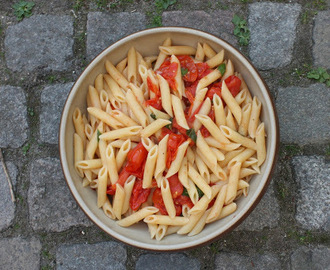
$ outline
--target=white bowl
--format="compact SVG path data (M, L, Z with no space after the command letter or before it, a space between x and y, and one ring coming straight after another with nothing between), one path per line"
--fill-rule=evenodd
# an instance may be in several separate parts
M114 43L97 56L88 66L80 76L73 86L63 109L60 127L59 145L62 168L68 185L76 201L89 218L104 231L113 237L127 244L141 248L158 251L182 250L206 244L215 240L232 230L244 220L255 207L265 192L270 181L277 157L279 142L279 134L278 121L274 105L268 88L258 72L249 61L236 49L224 40L207 33L193 29L178 27L162 27L141 31L130 35ZM261 174L254 176L251 182L248 197L242 197L237 201L237 211L225 218L207 225L202 232L195 236L191 237L175 234L167 236L160 241L151 239L146 224L137 224L131 227L125 228L119 226L112 220L105 216L102 210L97 208L96 199L96 192L88 188L83 188L81 179L77 174L74 168L73 157L73 140L74 128L72 120L73 111L77 106L86 113L86 97L88 89L88 85L93 84L97 75L106 72L104 65L106 58L116 64L125 57L129 49L132 45L143 55L157 55L159 46L169 36L175 45L191 45L196 47L197 42L206 42L217 51L225 48L225 56L232 60L236 70L242 74L253 96L256 95L263 104L261 118L264 122L267 135L267 158L261 169Z

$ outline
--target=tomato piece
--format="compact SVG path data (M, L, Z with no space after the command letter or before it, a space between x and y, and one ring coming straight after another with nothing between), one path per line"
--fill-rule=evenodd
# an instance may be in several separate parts
M187 196L181 195L175 199L174 198L174 202L175 204L186 205L190 208L192 208L194 205L190 198Z
M212 102L213 99L214 94L217 94L220 98L221 96L221 88L217 86L212 86L208 91L206 95L206 99L207 97L211 99Z
M188 82L192 82L196 81L198 74L196 66L193 60L190 56L186 55L179 55L177 57L180 62L180 65L182 69L186 69L188 70L186 74L183 76L183 80Z
M194 64L196 65L198 75L197 78L199 80L211 72L212 72L212 69L209 68L208 64L204 62L205 63L198 63Z
M185 90L186 95L191 105L192 103L193 105L194 99L194 98L193 94L189 91Z
M159 68L157 71L157 73L164 77L167 81L169 84L170 88L176 91L177 91L177 87L175 79L176 74L178 70L178 63L171 63L169 58L167 58Z
M172 133L169 134L169 137L167 147L167 148L166 167L169 168L172 162L175 158L177 153L178 147L186 140L184 136L181 134L176 134L172 132Z
M106 194L107 193L109 195L114 195L116 190L115 185L109 185L107 188Z
M126 168L127 171L132 173L133 172L141 171L141 168L146 159L148 152L144 147L141 141L136 147L128 152L127 156L127 160L128 162Z
M156 96L155 98L147 100L146 102L145 100L145 104L148 106L151 106L158 110L162 110L162 106L161 101L159 96Z
M183 192L183 186L180 181L178 177L178 174L176 174L168 178L168 181L169 183L172 196L173 200L174 199L180 196Z
M178 124L175 118L174 118L172 123L172 127L178 130L178 132L185 136L186 134L186 129L182 127L179 125Z
M167 211L165 207L165 205L162 197L161 190L160 188L156 188L154 192L153 193L152 200L155 207L159 209L159 210L162 215L167 215Z
M160 90L158 86L154 84L150 78L151 77L147 77L147 84L149 91L151 91L157 95L155 96L159 96L161 95Z
M151 191L151 189L143 189L142 184L143 184L143 180L141 179L136 179L132 192L130 199L130 205L131 209L135 211L138 210L141 205L142 204L147 201L149 195Z
M225 79L225 82L229 90L233 96L234 98L240 91L241 81L237 76L233 75L232 75Z

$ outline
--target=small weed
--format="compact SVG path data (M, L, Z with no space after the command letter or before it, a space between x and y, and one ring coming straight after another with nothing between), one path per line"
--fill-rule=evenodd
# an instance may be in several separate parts
M23 19L31 16L32 14L32 10L35 5L35 3L34 2L20 1L20 2L13 5L12 8L14 9L14 13L17 18L18 21L24 20Z
M47 259L49 260L53 259L53 255L47 250L43 250L42 252L42 256Z
M213 254L214 254L218 253L219 249L218 251L218 246L216 242L212 243L211 242L210 248Z
M325 10L327 8L327 4L325 0L311 0L313 1L309 1L309 3L305 6L308 8L313 8L319 10Z
M286 145L285 148L285 154L286 156L290 156L291 157L296 155L300 153L300 148L298 146L294 145Z
M20 228L20 225L17 223L12 227L16 230Z
M42 270L52 270L53 268L53 267L49 265L44 265L46 266L42 266L41 269Z
M223 10L228 10L229 8L229 6L222 3L220 2L222 1L217 1L216 4L216 8Z
M150 27L157 27L162 26L162 15L163 11L167 10L169 7L175 4L176 4L177 0L157 0L154 2L155 8L156 8L154 12L148 12L147 15L150 19L151 23L150 22Z
M78 11L82 8L84 4L84 0L75 0L74 5L73 3L73 7L74 11Z
M248 27L247 28L247 23L245 19L242 18L235 14L233 17L232 22L235 26L234 30L234 34L238 39L240 45L248 45L250 38L250 31Z
M162 16L160 15L156 15L152 18L151 23L151 27L158 27L162 26Z
M0 22L0 36L1 36L3 32L3 28Z
M28 107L27 110L28 114L33 117L35 114L34 109L30 107Z
M296 231L292 230L287 234L289 236L287 237L293 238L300 242L302 244L310 242L313 240L313 236L311 232L309 231L304 232L306 233L300 233Z
M26 156L26 155L29 150L31 146L30 143L26 143L22 148L23 155Z
M326 156L330 156L330 145L329 144L326 150L325 153Z
M329 88L330 86L330 76L326 69L322 68L323 67L319 67L315 69L314 69L307 73L307 78L316 80L317 81L321 83L325 83Z
M156 0L155 3L155 5L158 11L163 12L165 10L166 10L172 5L176 4L177 0Z
M278 191L280 195L281 198L284 199L288 196L288 190L286 186L284 186L286 185L282 183L278 183Z
M107 2L109 1L105 0L96 0L96 6L100 9L105 9L106 8L108 3Z
M53 84L56 79L56 76L54 75L50 75L48 78L48 82L52 84L52 82Z

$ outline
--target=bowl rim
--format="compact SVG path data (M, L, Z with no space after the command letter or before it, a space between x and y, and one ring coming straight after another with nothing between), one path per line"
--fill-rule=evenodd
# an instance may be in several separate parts
M73 197L80 208L91 221L100 229L122 243L141 249L159 252L171 252L187 250L207 245L221 238L232 231L246 219L249 214L253 211L260 201L267 190L273 176L276 164L278 160L280 140L279 126L279 122L275 104L269 88L262 76L249 59L234 46L227 41L215 35L205 31L189 27L182 27L170 26L168 27L158 27L141 30L125 36L119 39L111 44L92 59L75 81L69 92L62 110L59 128L58 145L61 166L66 183ZM144 34L163 32L183 32L189 34L189 30L193 34L203 34L204 39L210 37L219 40L223 43L227 44L232 50L246 61L257 75L266 91L267 97L270 102L272 114L274 116L275 124L274 122L275 135L273 162L271 166L266 180L262 188L254 201L251 205L238 220L229 227L217 235L205 241L200 241L200 243L190 245L190 243L181 244L186 246L176 248L174 244L168 245L157 245L158 241L153 244L145 244L139 245L137 241L133 241L134 243L126 241L127 237L119 237L105 230L102 226L101 221L96 220L92 217L93 213L89 214L88 212L89 208L85 209L80 201L80 198L76 197L75 192L79 193L75 189L70 174L65 167L67 165L65 153L65 143L64 136L65 124L68 119L64 117L65 113L69 108L67 106L74 88L91 67L96 59L100 57L108 51L117 46L117 44L125 42L125 41ZM71 187L70 181L72 182L72 186Z

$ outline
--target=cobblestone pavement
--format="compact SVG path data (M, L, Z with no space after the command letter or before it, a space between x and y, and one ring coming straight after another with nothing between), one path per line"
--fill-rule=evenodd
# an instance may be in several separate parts
M0 144L7 169L12 181L16 201L12 203L4 169L0 165L0 269L224 269L330 269L330 89L324 84L314 82L306 77L309 66L330 68L330 1L310 0L275 1L233 0L213 1L179 0L161 13L161 17L156 17L154 1L107 0L36 0L31 16L18 22L11 7L15 1L0 0ZM192 250L169 253L156 253L138 249L119 243L92 224L75 203L67 187L61 170L57 145L59 121L62 107L73 83L89 61L103 49L120 38L138 30L148 28L154 19L161 19L164 26L186 26L201 29L228 40L247 56L257 67L268 84L275 101L279 116L281 132L281 144L280 155L272 183L260 203L252 213L237 229L214 243ZM231 21L234 13L246 18L252 35L248 46L241 46L233 34L234 27Z

